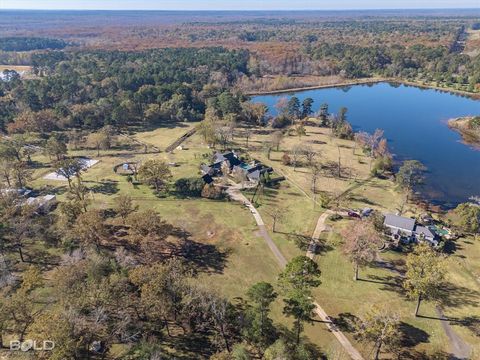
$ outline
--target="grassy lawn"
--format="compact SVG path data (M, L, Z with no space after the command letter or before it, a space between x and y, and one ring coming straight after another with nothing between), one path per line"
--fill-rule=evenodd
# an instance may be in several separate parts
M98 154L95 150L70 151L70 155L93 157L101 161L84 173L83 179L91 190L94 207L109 208L117 194L129 194L140 207L154 209L171 224L184 228L198 247L203 262L198 280L232 299L244 296L249 286L258 281L275 282L280 269L263 239L257 235L257 227L249 211L239 204L226 201L213 201L202 199L180 199L173 196L158 199L148 187L141 185L133 186L127 182L125 177L114 173L113 167L126 161L141 161L151 158L159 158L176 165L171 167L173 178L199 176L199 163L208 162L207 156L211 151L197 133L184 142L182 150L145 154L141 150L131 151L122 146ZM306 253L297 243L308 243L319 216L325 209L313 201L309 168L300 166L294 171L292 167L283 165L280 160L284 152L300 141L307 143L320 152L319 159L327 168L317 182L317 191L325 192L332 197L341 196L340 206L352 208L372 207L381 211L396 211L403 200L391 181L371 178L369 172L369 159L357 149L354 156L353 142L331 139L327 129L307 125L307 137L286 136L278 151L273 151L269 161L261 150L262 143L269 139L269 134L255 134L250 140L250 155L271 165L278 174L284 174L289 179L281 183L278 189L266 189L255 201L274 241L287 259ZM374 304L383 304L400 314L402 321L402 330L411 337L410 348L420 351L449 351L447 338L438 320L413 317L415 303L407 300L398 285L400 277L388 270L376 267L362 269L360 275L363 281L352 281L353 268L341 251L341 239L337 232L348 220L329 223L333 230L324 234L325 245L316 260L322 272L322 284L315 292L316 299L332 317L342 320L354 316L360 316ZM448 284L455 284L450 302L444 305L445 316L459 319L480 316L478 308L480 272L480 243L472 240L458 240L456 252L448 259ZM337 341L322 323L316 322L305 329L306 336L332 357L338 359L347 359ZM163 128L135 134L136 139L163 149L191 128L191 124L177 128ZM42 176L52 171L49 158L37 153L33 158L41 165L34 172L34 187L48 186L57 189L60 201L67 186L66 182L46 180ZM452 322L453 329L479 354L480 346L473 332L476 325L465 326ZM291 321L282 314L283 303L280 299L274 304L273 315L275 321L290 327ZM382 254L383 260L401 263L406 257L400 253L388 252ZM284 210L283 218L277 223L276 232L272 232L272 213L279 208ZM436 317L434 304L423 302L421 315ZM345 332L366 357L370 356L371 349L353 340L351 333ZM338 159L339 150L343 176L337 179L332 172ZM242 147L244 140L240 136L237 146ZM252 192L245 192L249 198Z
M169 145L174 141L192 128L198 124L196 123L179 123L172 126L160 127L153 130L147 131L142 131L134 134L134 138L142 142L148 143L158 147L162 150Z
M306 143L320 153L319 159L322 164L329 164L334 168L340 154L343 177L339 179L326 171L317 182L317 191L324 191L334 198L343 193L340 207L357 208L370 207L385 212L397 212L402 203L402 194L397 191L392 181L369 177L369 158L358 149L354 150L354 142L330 138L329 129L307 126L307 137L285 136L279 151L273 151L269 160L262 150L262 144L270 138L269 133L255 134L250 140L252 156L272 166L277 172L286 176L288 181L283 182L279 189L267 190L259 200L259 210L271 230L271 212L280 206L287 216L277 226L277 232L271 235L287 259L304 253L294 242L304 234L307 238L313 233L318 217L324 210L317 203L314 207L310 170L300 166L294 171L292 167L283 165L281 159L284 152L289 151L299 142ZM325 245L317 260L322 272L322 284L315 292L317 300L331 316L341 319L351 316L360 316L374 304L384 305L398 313L402 320L402 331L409 340L407 348L417 351L451 351L448 340L438 320L413 316L415 302L407 300L401 288L401 278L397 274L385 269L374 267L363 269L361 273L362 281L353 282L353 268L341 251L341 238L336 232L346 224L346 220L330 224L334 230L325 234ZM478 320L480 313L478 308L480 271L478 259L480 251L480 243L461 239L457 241L457 252L447 260L450 299L442 305L446 316L450 318ZM337 356L339 351L335 343L329 343L324 339L325 325L315 324L306 328L307 335L328 352ZM472 330L479 332L479 325L464 326L457 322L450 322L455 330L472 348L475 355L480 351L478 340ZM405 259L405 255L393 251L381 254L383 260L401 264ZM425 316L437 317L434 303L423 301L420 313ZM357 343L357 348L367 357L371 356L371 348ZM405 214L419 213L413 204L406 208ZM351 334L347 332L354 344Z

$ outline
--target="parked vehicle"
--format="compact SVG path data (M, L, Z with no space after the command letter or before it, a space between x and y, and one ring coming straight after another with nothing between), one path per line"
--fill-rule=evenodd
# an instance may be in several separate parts
M353 211L348 211L348 216L350 217L357 218L361 218L360 214L357 213Z

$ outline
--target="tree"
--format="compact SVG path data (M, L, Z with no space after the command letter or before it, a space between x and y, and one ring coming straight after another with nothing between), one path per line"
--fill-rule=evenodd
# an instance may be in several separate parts
M191 196L200 197L202 191L205 184L204 180L201 178L197 178L182 178L178 179L175 183L175 191L179 194L183 196Z
M402 335L399 328L400 322L398 314L392 312L385 307L379 307L375 305L357 322L355 332L356 337L365 342L373 342L375 349L375 360L378 360L382 347L386 347L390 351L396 349L399 345L400 340Z
M239 114L240 110L240 106L238 98L233 96L230 92L226 91L222 93L216 98L216 107L220 112L220 116L224 116L228 114Z
M176 259L170 259L163 264L157 263L150 265L139 266L131 271L129 275L130 280L140 289L140 303L147 318L151 320L151 325L156 326L156 323L161 323L167 330L167 332L170 336L169 321L170 317L176 322L180 316L183 305L182 301L184 296L184 291L186 286L185 282L189 273L187 269L182 262Z
M303 155L304 155L308 166L311 167L312 167L318 154L318 152L313 148L309 145L305 145L304 147L303 145Z
M314 101L312 98L307 98L303 100L302 105L301 117L304 119L311 115L313 112L312 108Z
M26 140L24 135L16 134L10 137L2 137L0 140L0 158L19 162L24 161Z
M72 234L74 238L78 240L83 247L87 247L94 245L96 249L98 249L102 241L107 238L109 234L107 228L104 223L104 219L100 211L96 210L90 210L83 213L78 216L73 226L72 230Z
M286 110L287 114L290 118L293 125L294 120L299 119L301 115L300 107L300 103L299 99L295 96L292 96L288 101Z
M285 215L285 211L281 208L280 207L276 207L271 213L272 221L272 231L275 232L276 232L276 225L278 221L282 221L283 220Z
M342 107L339 109L338 118L339 122L346 122L347 120L347 115L348 109L346 107Z
M149 185L154 187L157 193L161 190L162 186L171 178L171 172L169 166L164 161L155 159L151 159L146 161L141 165L139 169L138 174L139 179L143 181Z
M80 178L81 171L84 169L84 164L79 159L73 158L65 158L54 163L55 172L58 176L62 176L67 179L70 189L72 189L72 179L75 177Z
M222 125L219 117L213 107L208 107L205 113L204 119L200 124L198 128L199 134L203 137L205 142L211 146L215 146L218 140L217 131L218 127Z
M319 277L321 273L316 262L306 256L297 256L288 262L284 270L280 274L278 280L279 280L279 284L286 293L291 290L306 289L319 286L320 282Z
M112 131L111 127L105 127L97 132L91 133L88 137L87 142L97 150L97 156L100 156L100 150L106 150L110 148L111 147L112 137Z
M266 140L268 141L264 141L262 145L262 149L264 153L267 157L268 160L270 160L271 153L274 146L272 142L273 141Z
M13 180L14 174L13 175L14 164L11 160L3 158L0 158L0 175L2 180L7 184L9 188L11 188L13 184Z
M247 324L244 331L244 335L248 341L254 344L261 349L264 349L272 343L275 339L275 329L272 321L269 317L270 307L277 297L273 287L271 284L264 282L260 282L253 285L247 292L248 301L247 318Z
M416 160L406 160L403 164L399 169L396 175L396 181L399 186L406 191L406 197L405 203L407 203L410 192L417 186L423 183L424 179L424 172L426 171L426 167L420 162Z
M313 194L314 201L315 203L316 194L317 190L316 189L317 181L321 173L322 169L322 167L320 163L313 161L310 166L311 172L311 190Z
M4 310L8 315L9 319L13 324L11 331L19 335L19 340L23 341L28 329L33 323L38 315L43 309L38 307L36 303L40 300L38 295L33 291L44 284L39 269L31 265L23 274L20 287L9 297Z
M477 234L480 230L480 206L470 203L464 203L458 205L455 209L450 212L452 220L452 224L461 231L465 233L473 234Z
M408 297L417 299L417 305L415 311L415 316L418 316L418 311L422 300L430 300L437 299L440 295L439 291L445 277L446 269L443 259L426 243L419 243L415 248L413 252L408 255L406 264L407 268L404 284Z
M377 258L378 250L382 240L371 222L364 220L354 220L343 230L342 235L345 240L343 250L353 264L355 270L354 281L358 280L358 274L359 268L367 265L373 262Z
M144 111L144 117L147 121L150 124L154 124L160 121L162 117L163 113L161 109L160 105L155 103L156 104L148 104L145 110Z
M280 145L283 140L284 136L283 132L279 130L275 131L271 134L271 142L273 147L275 147L276 151L280 151L279 150Z
M282 156L282 164L287 166L291 165L292 161L291 156L290 158L289 153L285 152Z
M324 103L323 103L320 108L319 115L320 121L321 119L322 124L325 124L327 120L329 113L329 109L328 104Z
M306 135L306 130L303 124L299 124L295 127L295 131L298 137L301 138L301 137Z
M242 108L243 114L248 123L249 122L254 123L258 125L263 126L265 122L265 116L268 112L268 108L265 104L261 103L244 102L241 104Z
M65 142L58 136L56 135L52 135L47 141L45 145L45 153L50 157L52 157L59 161L63 158L64 158L67 153L67 146Z
M278 281L284 296L284 304L283 312L288 316L294 316L294 332L296 335L296 344L300 344L300 335L303 329L304 322L311 322L312 312L315 307L312 299L311 288L319 286L320 282L319 278L320 272L316 263L306 256L298 256L291 260L286 266L284 270L279 276Z
M283 309L283 313L287 316L291 316L294 317L294 332L296 335L296 344L298 345L300 342L300 336L303 329L303 325L305 322L312 323L313 311L315 309L315 305L312 301L311 295L309 291L301 290L295 290L290 293L289 296L284 299L285 304Z
M165 241L172 232L173 230L173 226L165 221L157 212L150 210L145 210L130 214L127 220L127 224L130 226L128 239L131 243L139 248L141 256L139 261L148 263L157 261L165 257Z
M246 142L245 146L248 151L249 148L249 139L250 139L252 135L252 131L249 129L248 129L244 131L244 135Z
M13 178L15 179L16 185L18 188L22 188L26 186L26 184L30 179L31 181L33 170L29 169L25 161L16 161L13 163L12 172Z
M134 205L131 197L127 195L120 195L114 199L115 203L114 211L121 217L124 225L126 221L128 216L132 213L138 210L138 205Z
M293 146L291 150L292 163L295 171L301 157L302 156L303 156L305 152L304 147L305 146L300 143L298 143Z
M289 102L288 98L284 97L282 97L281 96L275 105L275 108L280 115L286 115L288 114Z
M252 358L249 353L246 346L243 344L235 344L232 349L232 351L231 356L232 360L252 360Z

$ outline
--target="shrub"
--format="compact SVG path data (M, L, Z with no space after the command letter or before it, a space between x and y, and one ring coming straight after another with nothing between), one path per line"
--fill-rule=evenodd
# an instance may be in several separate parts
M331 221L338 221L344 218L340 215L336 213L335 213L331 215L327 218Z
M217 200L224 198L224 191L219 187L215 186L212 184L206 184L203 188L202 193L201 191L201 196L205 198Z
M202 195L202 191L204 187L205 183L202 178L180 178L175 182L174 187L175 185L175 190L179 195L200 197Z
M391 157L386 156L384 157L380 157L376 159L373 165L371 172L372 175L377 176L386 171L390 171L391 170L393 166Z
M289 166L291 163L291 158L288 153L284 153L282 157L282 164L285 165Z
M284 115L280 115L273 119L272 124L272 128L277 128L275 129L283 128L287 126L291 123L290 119L286 116Z

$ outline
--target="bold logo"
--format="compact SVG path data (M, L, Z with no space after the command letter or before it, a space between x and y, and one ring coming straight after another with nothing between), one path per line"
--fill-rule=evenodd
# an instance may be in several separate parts
M49 340L37 341L29 339L22 342L18 340L14 340L10 341L10 351L18 351L27 352L31 350L36 351L50 351L54 349L55 345L54 341Z

